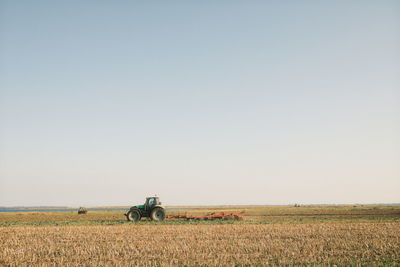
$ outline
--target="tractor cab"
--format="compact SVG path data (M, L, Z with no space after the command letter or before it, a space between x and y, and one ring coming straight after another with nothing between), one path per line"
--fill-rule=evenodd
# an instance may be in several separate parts
M146 200L145 205L144 203L145 210L150 210L153 206L157 205L161 205L161 202L160 202L158 197L147 197Z

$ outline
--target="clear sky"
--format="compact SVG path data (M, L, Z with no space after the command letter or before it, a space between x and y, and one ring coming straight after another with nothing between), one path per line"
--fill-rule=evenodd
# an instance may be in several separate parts
M0 206L25 205L128 205L141 203L146 196L157 194L168 205L331 203L355 203L400 202L400 1L88 1L2 1L0 5Z

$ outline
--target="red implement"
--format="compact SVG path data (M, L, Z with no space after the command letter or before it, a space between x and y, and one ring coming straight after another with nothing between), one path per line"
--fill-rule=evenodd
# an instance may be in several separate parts
M177 215L167 216L167 219L177 219L196 220L242 220L244 214L242 213L228 213L223 212L219 213L212 213L208 215L201 216L181 215Z

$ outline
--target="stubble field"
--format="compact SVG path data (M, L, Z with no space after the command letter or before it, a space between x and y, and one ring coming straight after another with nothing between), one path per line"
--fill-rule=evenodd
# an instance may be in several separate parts
M300 208L284 207L247 207L245 221L221 221L201 222L167 221L160 223L147 222L133 223L124 222L121 212L90 212L86 215L79 215L66 212L46 213L24 213L0 214L0 265L21 266L44 266L51 265L74 266L84 265L91 266L157 266L180 265L197 266L201 265L218 266L305 264L374 265L400 265L400 207L304 207ZM206 208L193 208L187 212L201 214L207 212ZM234 208L230 207L231 211L237 211L243 207ZM178 213L184 210L174 210L169 213ZM215 209L227 210L223 207Z

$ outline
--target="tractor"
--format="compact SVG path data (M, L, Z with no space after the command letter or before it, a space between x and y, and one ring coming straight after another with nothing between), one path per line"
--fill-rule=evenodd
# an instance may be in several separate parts
M160 202L158 197L147 197L145 202L143 205L139 205L131 207L128 212L124 215L126 216L128 221L131 221L135 222L140 221L141 218L144 217L154 221L163 221L165 218L165 210L163 206L161 206L162 203Z

